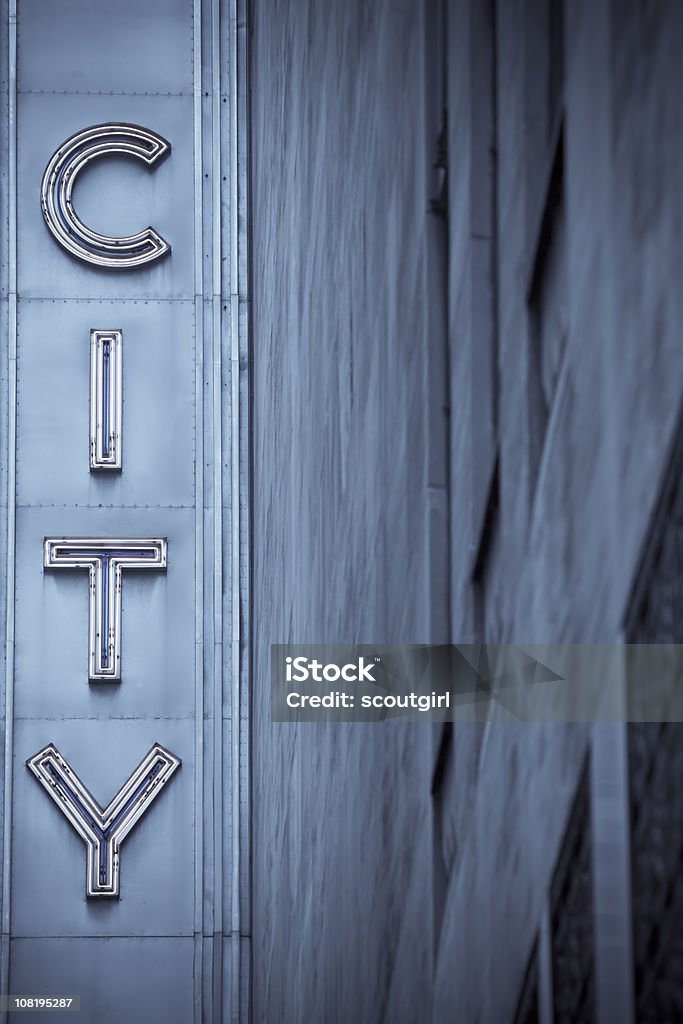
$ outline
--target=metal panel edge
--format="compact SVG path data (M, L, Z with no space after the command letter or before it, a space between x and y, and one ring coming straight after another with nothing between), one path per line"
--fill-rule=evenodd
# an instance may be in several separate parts
M211 106L211 300L212 322L211 340L212 362L213 524L213 701L212 716L213 738L213 873L214 908L213 931L213 994L215 1019L224 1019L223 969L223 862L224 816L223 785L224 763L222 728L223 682L223 590L224 576L222 504L223 486L222 402L223 388L221 268L222 264L221 157L221 19L223 13L221 0L207 0L211 34L210 102ZM230 208L234 206L234 196L230 196Z
M7 432L6 585L5 674L4 800L4 818L2 864L2 931L0 947L0 990L7 993L9 988L11 905L10 896L11 862L14 720L14 601L16 522L16 406L17 283L17 127L16 123L17 93L17 0L9 0L7 12L8 64L8 131L7 154L8 206L7 251L8 336L8 409ZM6 1011L3 1016L6 1021L9 1015Z
M193 112L194 168L194 249L195 371L195 509L195 785L194 793L195 813L194 943L193 968L194 998L194 1024L202 1023L204 965L204 918L203 914L204 892L204 646L204 471L203 422L204 353L203 348L203 267L202 250L203 228L202 183L203 174L202 161L202 0L193 0Z
M237 792L233 795L237 829L235 840L240 859L232 879L238 911L232 938L238 953L238 994L235 1008L240 1021L248 1021L251 1016L251 955L250 742L250 631L248 625L251 621L250 566L250 513L249 492L251 447L249 406L250 396L250 297L251 293L248 226L249 222L249 32L247 0L232 0L235 15L232 49L234 73L234 163L237 176L233 235L236 248L237 279L232 301L236 310L237 332L237 362L233 364L238 372L236 396L238 404L236 493L232 497L238 520L235 536L239 597L233 614L237 621L233 641L234 656L240 675L234 686L239 698L232 717L232 727L236 731L235 750L238 757Z

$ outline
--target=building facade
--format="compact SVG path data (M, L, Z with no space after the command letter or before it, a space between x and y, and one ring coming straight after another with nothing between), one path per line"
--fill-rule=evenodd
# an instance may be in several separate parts
M246 62L245 16L239 4L180 0L111 4L63 0L5 0L0 6L2 83L0 228L1 236L0 535L2 668L2 997L71 996L79 998L81 1020L178 1022L246 1019L248 1012L248 844L245 610L247 598L247 489Z
M683 360L678 269L683 262L682 8L671 0L348 0L150 0L145 4L49 0L0 0L0 624L2 860L1 995L79 997L82 1020L406 1022L665 1024L683 1019L680 967L683 841L680 726L675 722L675 676L665 657L652 681L657 713L634 684L644 645L679 641ZM602 720L512 721L500 711L485 723L273 723L271 716L271 643L604 644L618 651L617 708Z
M672 643L678 640L681 411L681 224L683 11L675 2L508 0L326 4L252 3L253 479L253 1007L255 1020L536 1022L683 1020L680 979L680 734L675 723L636 725L627 653L620 677L622 707L613 722L498 722L440 727L414 724L272 724L269 706L270 643Z

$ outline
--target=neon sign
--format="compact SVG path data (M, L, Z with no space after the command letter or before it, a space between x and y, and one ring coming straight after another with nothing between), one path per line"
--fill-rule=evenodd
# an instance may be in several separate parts
M75 212L71 195L79 172L96 158L123 154L141 160L152 169L171 151L171 144L153 131L136 125L109 123L86 128L67 139L52 156L43 174L40 203L47 227L60 246L73 257L101 269L137 269L170 253L170 244L150 226L132 236L116 237L99 234L85 225ZM86 896L91 897L119 897L119 853L122 842L182 763L178 757L156 742L106 807L101 807L54 744L50 743L26 761L27 766L87 845ZM121 681L122 577L125 571L165 571L167 564L167 540L160 537L117 537L80 536L44 538L43 565L46 571L83 571L89 573L88 679L93 682ZM122 330L92 329L90 353L90 414L89 447L91 472L122 470Z

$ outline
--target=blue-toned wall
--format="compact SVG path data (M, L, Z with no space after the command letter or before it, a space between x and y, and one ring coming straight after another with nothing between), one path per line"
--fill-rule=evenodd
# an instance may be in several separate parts
M542 431L534 419L533 270L551 166L532 138L547 79L534 79L544 45L541 3L446 2L447 89L439 94L437 5L396 2L329 4L292 0L275 5L254 0L252 26L254 506L254 1019L513 1022L528 965L539 971L543 1020L552 1012L548 910L552 882L572 833L566 831L586 763L594 897L584 909L594 931L589 961L599 1021L630 1019L629 844L625 729L560 724L456 727L437 799L430 795L439 739L426 725L272 725L269 706L270 642L618 642L667 463L681 396L680 268L680 67L674 56L682 31L677 4L566 3L563 30L563 159L567 284L557 319L566 320L563 370ZM435 220L437 138L443 105L447 118L449 262L444 267Z
M240 764L246 764L246 711L239 628L246 592L239 566L246 549L246 487L246 421L240 422L240 390L246 389L246 240L236 209L244 199L246 137L240 76L245 76L244 26L236 4L179 0L110 4L77 0L23 0L2 4L2 194L2 320L0 388L1 636L9 641L0 671L6 671L4 770L2 992L80 995L83 1020L174 1021L237 1019L247 1013L248 946L240 883L249 868ZM127 122L151 128L171 142L171 155L151 171L121 155L98 161L79 176L73 202L85 223L106 234L127 235L153 225L172 245L170 257L125 271L79 263L54 242L41 213L40 184L48 159L68 136L101 122ZM102 806L106 805L156 740L183 760L180 768L122 845L120 899L85 899L85 845L25 766L26 759L52 741ZM169 567L162 573L123 574L121 682L88 682L88 573L44 573L42 549L44 536L166 537ZM90 329L123 330L123 471L91 472L89 462Z

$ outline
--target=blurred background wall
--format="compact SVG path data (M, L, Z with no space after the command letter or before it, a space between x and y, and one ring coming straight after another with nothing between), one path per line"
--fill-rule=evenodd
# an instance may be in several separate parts
M672 0L350 0L346 3L253 0L250 14L253 316L253 1009L258 1021L674 1021L683 1019L681 737L675 725L272 725L268 703L271 642L390 643L677 641L681 596L681 466L683 181L683 7Z

